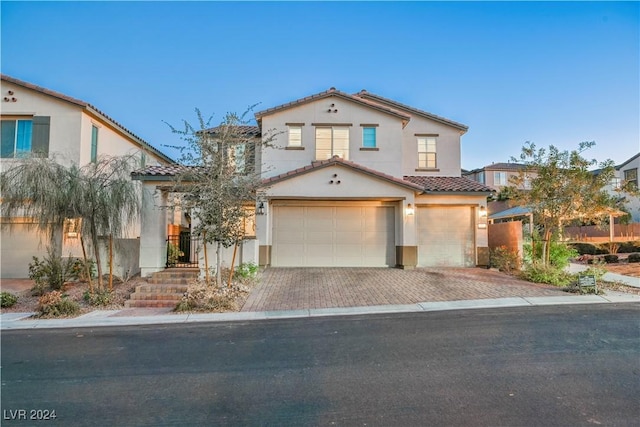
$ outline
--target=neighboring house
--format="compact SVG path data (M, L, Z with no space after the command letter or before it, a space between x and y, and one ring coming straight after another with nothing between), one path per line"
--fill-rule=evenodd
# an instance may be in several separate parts
M275 131L274 146L262 149L260 155L264 188L256 203L255 236L244 242L236 261L283 267L342 266L400 267L473 266L487 263L486 197L492 192L489 187L461 176L460 138L467 130L467 126L365 91L351 95L332 88L326 91L256 113L257 131ZM167 238L172 229L188 230L189 214L163 208L171 196L168 183L177 170L173 167L149 167L134 174L147 188L143 219L140 261L143 276L165 268ZM215 257L214 251L209 249L209 258Z
M2 140L1 145L0 171L5 171L18 162L26 153L37 152L55 159L63 165L77 164L81 166L96 161L101 155L118 155L133 154L138 156L141 165L159 165L173 163L171 159L138 137L92 105L80 100L1 74L0 94ZM29 225L31 218L1 218L2 224L1 269L0 274L1 278L24 278L28 276L28 265L33 256L41 257L46 253L47 237L40 235ZM124 259L120 274L135 274L137 270L139 224L131 224L128 237L120 246L132 248ZM71 254L78 257L78 237L73 231L65 230L60 239L63 257Z
M463 176L483 184L499 192L505 187L512 185L510 180L514 177L519 177L520 173L526 168L527 165L515 163L493 163L482 168L476 169L463 173ZM518 186L519 189L529 189L530 185L529 176L526 176L522 185ZM531 178L535 177L535 174L531 174Z
M615 190L620 188L623 185L631 185L636 189L640 188L639 183L638 172L640 168L640 152L621 164L615 167L615 175L608 189L611 192L619 195L625 199L624 207L630 212L632 218L632 222L640 222L640 198L636 195L632 195L626 192L615 192Z

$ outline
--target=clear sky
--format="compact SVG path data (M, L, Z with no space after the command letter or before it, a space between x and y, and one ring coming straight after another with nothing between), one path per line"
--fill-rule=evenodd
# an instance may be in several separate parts
M335 87L351 94L363 89L468 125L470 130L462 137L462 168L473 169L518 155L525 140L572 150L587 139L598 143L586 156L621 163L640 151L640 10L638 2L494 2L356 2L352 3L262 2L1 2L1 72L89 102L153 145L173 156L177 153L163 146L177 141L163 121L179 125L182 118L196 123L195 106L220 120L226 112L242 112L250 105L258 103L258 111Z

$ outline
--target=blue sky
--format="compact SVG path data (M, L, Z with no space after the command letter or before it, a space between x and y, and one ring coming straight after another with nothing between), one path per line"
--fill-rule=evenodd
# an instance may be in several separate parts
M1 2L1 72L91 103L158 148L175 157L175 152L162 146L177 141L163 121L178 125L183 118L195 123L194 107L219 119L227 112L242 112L250 105L258 103L257 111L335 87L350 94L363 89L468 125L470 130L462 138L462 167L471 169L515 157L526 140L571 150L587 139L598 143L586 156L621 163L640 151L640 8L638 2L470 2L384 2L324 3L292 2Z

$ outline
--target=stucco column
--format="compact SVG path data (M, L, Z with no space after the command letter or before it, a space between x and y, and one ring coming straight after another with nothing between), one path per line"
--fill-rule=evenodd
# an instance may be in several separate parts
M166 261L167 205L167 192L162 192L156 189L154 184L148 184L144 183L142 194L141 221L140 248L140 260L141 276L146 277L165 268Z

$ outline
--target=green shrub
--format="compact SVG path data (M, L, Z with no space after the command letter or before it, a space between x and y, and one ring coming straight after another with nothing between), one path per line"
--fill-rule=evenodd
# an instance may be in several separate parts
M500 246L490 250L490 261L491 267L498 268L501 272L509 273L519 270L521 261L517 250L510 249L505 246Z
M94 306L99 306L103 307L111 304L113 300L113 293L107 290L100 291L96 291L91 294L88 290L83 293L83 299L91 305Z
M259 266L254 263L241 263L236 269L234 274L242 278L255 278L259 270Z
M578 257L579 253L573 248L566 244L557 242L551 242L550 249L550 261L551 265L555 266L561 269L563 269L569 265L570 259Z
M8 308L11 307L17 303L18 299L18 297L8 292L0 292L0 307L4 308Z
M572 243L568 245L577 251L579 255L596 255L597 253L597 249L595 245L588 243Z
M619 257L616 255L610 254L612 255L604 255L604 261L607 263L618 263L619 261Z
M29 278L33 280L35 284L32 290L34 295L43 295L48 289L57 290L62 289L64 283L72 279L77 279L77 275L75 275L74 270L75 259L71 258L62 258L56 255L53 249L49 247L41 262L38 257L33 256L33 260L29 265Z
M59 291L52 291L41 296L38 302L37 311L37 317L49 317L70 316L78 314L80 311L80 305L74 301L69 300L66 295Z
M522 270L520 277L526 280L537 283L544 283L559 286L568 286L575 280L573 275L555 266L547 266L537 263L536 264L528 265Z
M618 245L620 245L618 251L618 253L631 253L640 252L640 242L635 242L629 241L631 242L623 242Z
M631 263L635 263L640 262L640 253L631 253L628 257L628 262Z
M184 256L184 252L180 250L179 246L176 244L169 242L168 241L167 254L167 262L169 266L177 264L179 260L179 258Z

